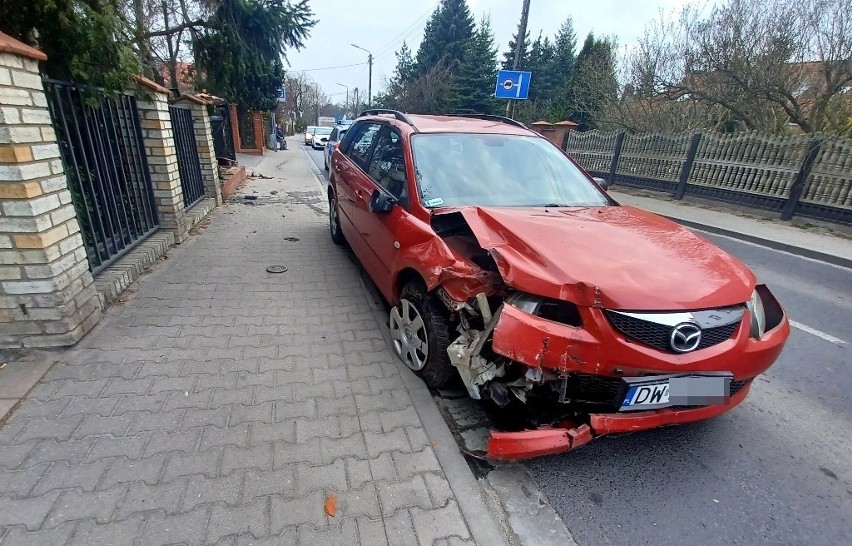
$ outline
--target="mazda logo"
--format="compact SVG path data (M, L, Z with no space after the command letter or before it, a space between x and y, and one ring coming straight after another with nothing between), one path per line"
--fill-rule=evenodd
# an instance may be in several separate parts
M669 342L672 349L677 352L682 353L693 351L699 346L701 339L701 330L699 326L693 323L688 322L679 324L675 326L671 333Z

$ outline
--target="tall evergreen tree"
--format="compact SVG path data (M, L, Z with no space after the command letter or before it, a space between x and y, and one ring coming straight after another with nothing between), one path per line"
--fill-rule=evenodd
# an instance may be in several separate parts
M614 100L617 94L617 81L615 76L614 59L614 43L608 39L597 39L590 32L577 56L571 83L571 106L573 110L571 120L579 124L579 130L589 130L597 127L601 110L608 100Z
M387 87L385 92L375 97L376 104L384 108L407 110L409 108L408 101L411 86L416 78L415 69L415 63L410 50L405 40L400 49L395 53L397 60L397 65L391 78L387 82Z
M516 46L518 41L518 36L520 29L519 27L511 38L509 42L507 51L503 53L503 59L502 68L510 70L513 69L513 65ZM526 69L530 47L529 33L527 30L522 46L519 69Z
M499 102L493 98L497 71L496 57L497 53L489 17L483 17L472 39L469 41L452 87L452 98L454 109L459 112L494 114L499 108Z
M213 92L237 102L246 108L262 110L271 109L276 105L277 88L282 84L284 73L282 60L288 47L299 48L316 22L306 0L301 0L294 4L279 0L274 1L258 0L218 0L218 6L205 33L197 35L194 43L197 67L204 76L202 82Z
M425 28L424 37L417 52L416 59L417 74L422 75L437 65L442 62L454 73L465 52L468 43L474 36L475 22L468 6L466 0L442 0L433 13Z
M560 27L554 39L554 55L551 70L555 78L559 81L568 82L570 78L574 65L576 54L576 36L573 27L573 20L569 17Z
M550 70L554 83L554 91L549 116L554 120L565 120L572 114L571 84L576 60L576 37L573 27L573 20L569 17L558 30L554 40L554 53Z

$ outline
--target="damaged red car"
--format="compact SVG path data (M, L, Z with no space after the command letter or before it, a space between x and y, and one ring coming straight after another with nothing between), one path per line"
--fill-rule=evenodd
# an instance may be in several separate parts
M513 414L528 416L523 425L492 431L486 456L495 459L516 459L569 451L600 435L629 432L705 419L728 411L744 400L755 377L768 369L778 357L789 334L789 322L774 295L740 261L673 221L615 202L603 187L559 148L518 122L494 116L429 116L370 109L357 120L332 156L328 191L330 235L337 244L347 242L391 307L388 325L397 355L432 388L460 378L472 398L486 400Z

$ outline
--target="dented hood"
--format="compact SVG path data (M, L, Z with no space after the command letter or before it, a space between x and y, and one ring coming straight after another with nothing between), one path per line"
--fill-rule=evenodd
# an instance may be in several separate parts
M539 295L572 301L581 305L628 310L670 310L712 308L742 303L748 300L755 285L754 275L740 262L719 248L674 222L642 210L625 206L574 208L533 208L469 207L434 211L435 215L457 212L463 216L480 245L491 253L505 282L515 289Z

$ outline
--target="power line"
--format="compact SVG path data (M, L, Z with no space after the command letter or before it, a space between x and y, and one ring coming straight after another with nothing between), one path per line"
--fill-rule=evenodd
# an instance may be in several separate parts
M297 72L309 72L314 71L329 70L346 68L358 66L362 66L368 64L365 62L360 62L362 63L357 63L346 65L333 66L327 67L323 67L307 69L288 69L288 71Z
M418 30L419 25L423 23L430 14L434 12L435 8L440 4L440 0L439 0L420 16L410 25L396 36L389 42L377 50L377 52L374 56L376 57L385 55L388 51L392 51L394 46Z

